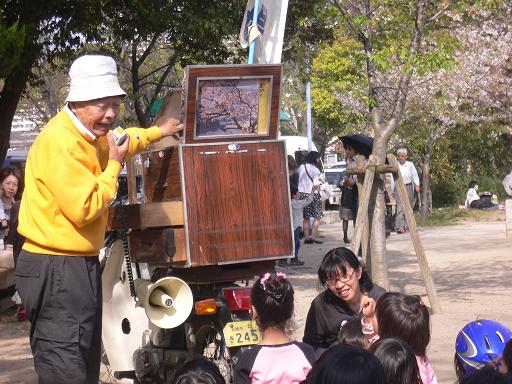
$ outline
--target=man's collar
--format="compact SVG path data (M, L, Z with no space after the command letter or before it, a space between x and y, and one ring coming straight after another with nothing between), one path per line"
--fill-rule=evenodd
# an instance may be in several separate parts
M96 135L93 134L90 130L86 128L83 124L76 116L70 108L68 103L66 103L63 109L68 115L71 119L80 133L86 137L94 141L98 140L97 139Z

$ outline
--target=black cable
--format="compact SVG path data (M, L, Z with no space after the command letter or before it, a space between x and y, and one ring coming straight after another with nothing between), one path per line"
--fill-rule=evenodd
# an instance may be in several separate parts
M132 264L130 254L128 238L128 231L123 231L121 235L122 237L124 256L129 284L130 293L133 298L138 301L135 288L133 276Z

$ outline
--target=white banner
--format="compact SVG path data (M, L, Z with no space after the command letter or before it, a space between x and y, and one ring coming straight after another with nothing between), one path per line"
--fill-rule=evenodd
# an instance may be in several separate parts
M247 6L240 32L240 43L243 48L247 48L253 40L255 41L254 64L272 64L281 63L281 58L286 18L288 4L288 0L258 0L258 17L257 28L252 23L254 8L254 0L249 0Z

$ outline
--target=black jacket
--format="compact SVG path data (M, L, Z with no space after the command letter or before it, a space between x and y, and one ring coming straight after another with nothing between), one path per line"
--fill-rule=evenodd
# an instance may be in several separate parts
M345 302L336 296L327 288L315 298L311 304L306 321L303 342L311 345L318 357L326 349L338 341L338 336L343 321L361 317L360 313L354 313ZM386 291L374 283L372 288L367 295L377 301Z

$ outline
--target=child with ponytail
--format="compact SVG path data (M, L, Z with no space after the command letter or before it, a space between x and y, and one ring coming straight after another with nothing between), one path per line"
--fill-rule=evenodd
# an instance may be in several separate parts
M256 322L260 330L262 338L260 343L241 355L236 365L234 379L234 384L259 383L274 384L289 384L302 382L309 372L315 359L315 355L311 346L290 339L285 329L287 325L292 319L294 312L294 291L286 275L281 272L272 272L264 275L255 282L251 292L253 318Z

